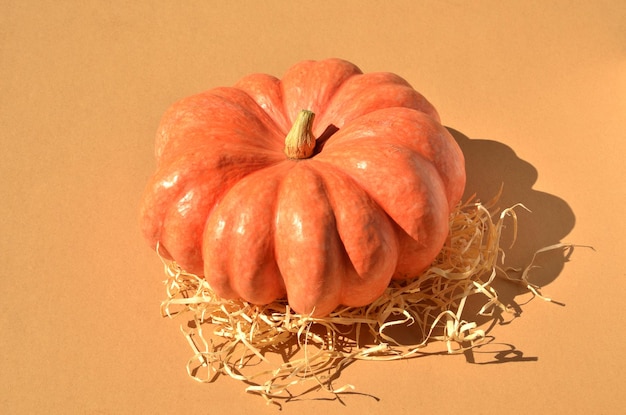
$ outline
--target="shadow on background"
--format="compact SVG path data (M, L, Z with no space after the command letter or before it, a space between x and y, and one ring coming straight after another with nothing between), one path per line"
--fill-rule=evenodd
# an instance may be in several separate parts
M503 209L520 203L530 210L516 209L518 220L517 237L513 246L509 250L509 245L513 242L512 221L503 234L502 247L505 251L504 267L524 268L530 264L536 251L542 248L559 243L570 233L575 223L575 216L568 204L557 196L532 189L538 177L538 172L530 163L519 158L511 148L497 141L481 139L471 139L458 131L448 128L464 153L466 161L467 182L464 201L475 194L480 201L487 202L497 195L502 185L503 190L496 207ZM541 287L548 285L559 276L572 250L556 249L539 254L534 261L535 268L530 273L530 281ZM515 297L528 291L517 285L503 280L497 280L494 285L503 303L511 306L521 313L521 307L515 302Z

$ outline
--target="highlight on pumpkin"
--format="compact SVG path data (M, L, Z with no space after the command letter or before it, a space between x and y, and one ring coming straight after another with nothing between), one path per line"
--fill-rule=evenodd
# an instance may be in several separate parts
M461 353L480 344L485 338L485 332L475 321L478 315L491 316L496 311L511 312L500 300L491 283L497 278L511 279L502 267L501 233L507 219L512 221L514 232L517 225L515 210L524 206L518 205L505 209L497 216L490 212L493 203L468 202L458 206L450 217L450 230L444 247L429 269L411 280L393 280L382 296L366 307L340 307L326 317L315 318L293 312L286 301L278 301L265 306L257 306L242 301L219 299L204 279L184 271L174 262L163 260L166 276L167 299L162 303L163 316L188 318L180 329L194 352L186 367L189 375L198 382L213 382L220 376L227 376L245 383L247 392L260 395L271 404L297 395L296 390L304 388L300 393L320 389L336 394L353 390L353 385L335 385L341 371L346 365L361 360L390 360L405 359L431 352L433 345L442 344L444 352L452 354ZM485 300L477 315L465 316L465 307L468 297L481 294ZM537 287L527 280L531 263L516 281L544 300ZM546 249L561 248L565 245L555 245Z

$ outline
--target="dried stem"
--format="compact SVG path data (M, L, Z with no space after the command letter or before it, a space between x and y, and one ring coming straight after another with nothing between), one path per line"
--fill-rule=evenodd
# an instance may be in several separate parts
M316 140L312 133L312 127L315 116L315 114L308 110L301 110L297 116L291 129L285 139L285 145L284 152L289 159L304 159L312 156L315 148Z

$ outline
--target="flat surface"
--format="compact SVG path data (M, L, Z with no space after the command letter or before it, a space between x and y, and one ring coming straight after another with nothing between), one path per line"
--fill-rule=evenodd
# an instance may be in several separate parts
M274 413L260 398L244 393L242 384L224 378L208 386L190 380L184 366L191 353L177 322L161 318L158 307L164 296L161 263L142 241L137 228L137 200L153 168L153 136L162 113L174 100L211 87L231 84L251 71L280 75L297 60L343 57L367 71L392 71L404 77L437 107L445 125L452 129L467 155L470 180L467 191L489 199L504 181L503 204L523 202L533 213L519 212L520 238L509 258L523 265L537 248L561 241L595 248L577 248L565 259L561 251L543 256L533 277L562 307L523 295L507 298L520 306L521 315L509 324L493 327L494 346L472 356L434 356L392 363L357 363L344 370L340 382L356 384L358 393L323 401L324 393L284 404L282 413L416 413L523 413L618 414L626 403L620 380L625 370L623 322L626 281L624 247L626 91L626 6L620 1L569 2L407 1L278 2L185 2L5 1L0 2L0 243L2 310L0 317L0 412L9 414Z

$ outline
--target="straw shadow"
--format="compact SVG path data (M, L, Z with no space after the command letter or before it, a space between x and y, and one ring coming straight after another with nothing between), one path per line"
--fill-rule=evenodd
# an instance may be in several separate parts
M509 363L522 362L534 362L538 361L538 358L533 356L525 356L523 352L517 349L514 345L506 343L496 343L494 337L488 337L480 344L472 348L466 349L464 353L467 362L472 364L481 365L488 365Z
M557 196L532 189L538 177L538 172L530 163L519 158L511 148L499 142L485 139L471 139L458 131L448 127L449 131L460 146L465 156L467 177L465 200L475 194L478 199L484 202L493 199L502 186L503 190L497 205L502 209L521 203L529 210L517 209L518 223L517 236L510 250L508 244L513 242L512 226L506 229L503 235L503 247L505 251L505 267L524 268L530 264L537 250L561 242L573 228L575 223L575 216L568 204ZM541 287L548 285L558 277L572 251L556 249L539 254L533 263L538 267L533 269L530 275L531 282ZM527 291L516 285L497 280L494 285L502 302L511 306L521 313L521 306L515 302L515 297Z

